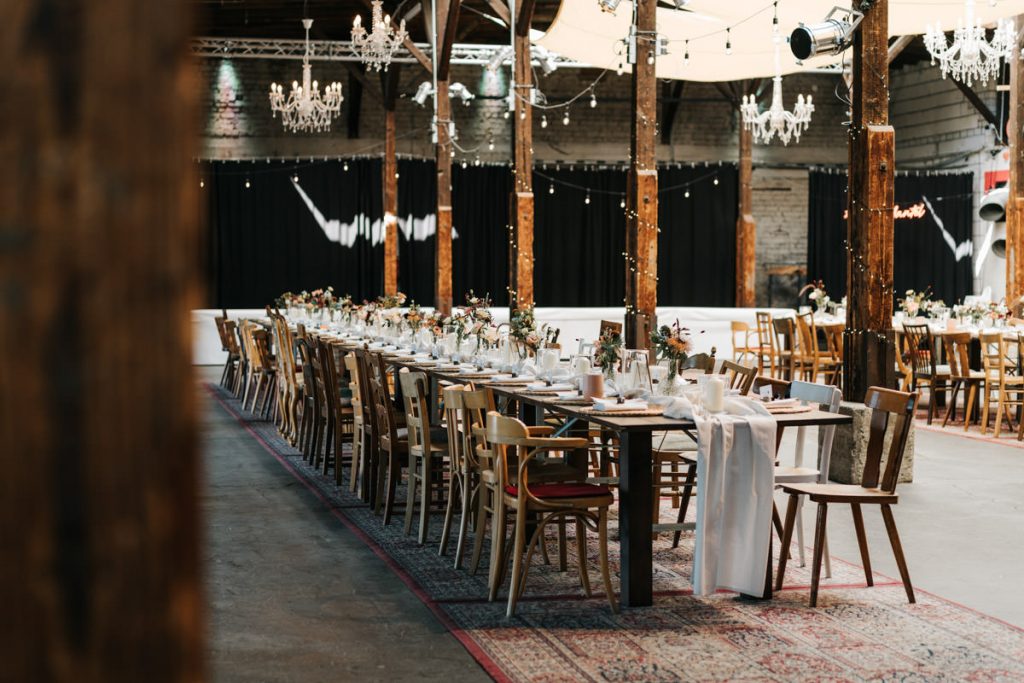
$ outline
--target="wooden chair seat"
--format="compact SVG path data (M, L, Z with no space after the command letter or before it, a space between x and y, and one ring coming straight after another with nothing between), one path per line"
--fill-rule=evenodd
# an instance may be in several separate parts
M532 495L542 499L573 499L574 503L593 506L611 504L612 491L608 486L584 483L548 483L532 485L529 490ZM519 492L517 486L513 484L507 484L504 491L511 499L510 503L516 500Z
M792 494L807 494L812 502L894 504L898 503L898 495L894 493L875 488L867 488L857 485L804 483L802 484L787 484L782 487L784 492Z

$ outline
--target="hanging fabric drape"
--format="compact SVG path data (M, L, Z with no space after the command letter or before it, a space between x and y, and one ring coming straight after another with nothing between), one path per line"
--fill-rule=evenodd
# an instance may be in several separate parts
M953 304L973 291L972 263L973 173L936 175L918 174L897 176L895 180L895 198L897 209L894 232L894 289L897 296L909 289L921 291L931 287L934 298ZM847 177L844 172L811 171L809 179L808 253L808 279L823 281L832 299L839 300L845 292L847 263L845 218Z

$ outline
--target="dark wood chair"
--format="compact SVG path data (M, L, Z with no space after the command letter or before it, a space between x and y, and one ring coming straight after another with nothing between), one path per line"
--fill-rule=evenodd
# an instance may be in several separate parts
M756 377L752 384L751 391L755 394L759 395L762 387L767 386L771 386L772 397L776 399L784 399L789 397L789 393L791 382L768 376L761 375Z
M362 412L363 442L360 447L360 459L357 467L359 474L359 496L372 507L376 508L376 486L379 451L377 436L378 432L374 388L370 380L371 374L370 367L369 352L363 349L356 349L354 352L357 375L357 389L359 393L359 401ZM354 481L349 487L354 491L356 485Z
M370 353L370 383L373 393L374 409L376 418L375 433L378 449L378 455L376 469L376 497L375 512L379 513L383 510L383 524L389 525L394 511L397 486L402 477L402 468L408 465L408 453L409 441L407 435L398 433L402 425L397 415L394 403L391 396L386 369L382 355L378 353Z
M344 457L344 441L354 440L354 412L345 375L345 368L334 348L330 343L321 338L317 342L317 350L323 376L327 408L327 428L323 472L326 476L329 465L329 459L333 461L335 473L335 483L341 486ZM333 459L328 456L333 454Z
M937 350L930 327L926 324L916 324L904 323L904 334L907 342L908 364L912 368L911 391L920 394L921 390L927 388L929 392L927 423L932 423L936 409L938 392L945 392L949 386L950 374L950 366L937 364L936 355Z
M781 591L800 498L804 494L818 506L813 558L810 606L816 606L825 536L826 521L829 504L850 504L866 578L867 585L874 585L861 508L862 505L879 505L909 602L914 603L915 597L891 507L899 502L895 491L904 455L907 438L918 399L917 393L906 393L878 387L870 387L865 397L865 405L872 409L870 432L864 469L860 485L809 483L783 485L782 490L789 495L775 589ZM892 418L896 418L893 424L891 444L886 460L884 472L880 472L886 430Z
M621 336L622 334L623 324L619 322L601 320L599 324L599 336L603 336L607 332L611 332Z

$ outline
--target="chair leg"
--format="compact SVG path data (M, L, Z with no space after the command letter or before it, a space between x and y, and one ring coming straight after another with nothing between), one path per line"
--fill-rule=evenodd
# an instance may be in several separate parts
M510 588L506 616L513 617L521 588L525 580L525 570L529 566L524 566L523 559L526 543L526 528L527 516L525 508L521 507L517 512L515 527L515 537L513 549L513 562ZM542 527L537 529L536 534L543 533Z
M505 560L505 554L504 550L506 529L506 509L501 492L493 491L494 498L491 537L492 535L490 565L489 588L489 601L495 601L502 581L503 573L502 565Z
M489 488L482 481L478 487L476 516L473 531L474 535L473 549L470 568L470 574L475 575L478 570L482 554L483 540L486 533L487 519L487 507L491 493ZM492 525L492 546L496 541L494 535L494 530L497 526Z
M446 554L454 515L455 499L457 494L457 489L463 489L464 485L462 479L462 474L453 472L449 479L448 492L445 513L445 517L442 526L442 533L439 545L439 556L443 556ZM459 563L457 558L455 567L458 568ZM463 518L465 515L464 510L465 506L463 503ZM460 497L465 498L464 494Z
M584 593L588 598L592 596L587 566L587 548L584 523L578 518L575 523L575 528L579 570L580 574L580 579Z
M417 471L417 457L414 453L410 452L408 458L408 470L409 474L408 479L407 492L405 504L404 527L404 535L408 536L411 532L417 493L417 489L419 489L421 501L421 505L425 506L427 503L427 496L425 491L427 486L426 480L422 479Z
M398 482L401 478L401 467L399 462L399 458L395 455L391 455L388 459L387 474L387 480L384 504L384 514L383 523L385 526L389 525L394 511L394 505ZM410 472L410 487L411 485L413 472Z
M566 547L567 541L566 527L567 521L564 517L558 518L558 542L559 564L559 571L564 573L567 569L567 551Z
M599 555L600 569L604 586L612 613L618 613L619 609L616 597L612 587L610 575L608 552L607 507L601 507L598 512L598 527Z
M460 488L461 498L461 512L459 526L459 532L456 549L455 568L460 568L464 556L469 530L469 518L473 509L472 504L473 493L472 480L472 473L467 472L463 474L462 483ZM482 493L482 487L477 486L476 495L479 497Z
M860 504L852 503L851 509L861 557L864 569L867 586L873 586L873 576L863 518Z
M786 516L779 554L779 561L775 585L775 591L781 591L783 585L786 567L789 555L789 547L791 542L793 529L799 498L799 494L791 494L787 508Z
M964 431L967 432L971 421L975 403L978 386L977 382L971 382L968 387L967 404L965 409L964 426Z
M804 535L803 514L804 496L798 496L798 504L795 522L797 536L799 563L799 567L806 567L805 535Z
M951 416L955 418L955 410L956 402L961 386L961 382L958 381L953 383L951 399L949 399L944 418L941 426L945 428Z
M431 500L433 491L436 485L433 480L435 472L434 460L429 454L425 454L422 459L420 489L420 514L418 538L418 544L422 546L426 541L429 525Z
M816 523L812 573L812 581L810 597L810 607L816 607L820 580L821 567L827 517L828 504L821 501L818 505L817 523Z
M677 518L677 523L684 523L693 489L695 481L696 471L696 464L689 464L687 471L686 479L684 483L682 498ZM679 544L681 536L681 530L674 531L672 548L677 548Z
M911 604L915 603L916 601L910 577L895 522L890 505L881 505L881 510L890 541L901 576L908 599Z

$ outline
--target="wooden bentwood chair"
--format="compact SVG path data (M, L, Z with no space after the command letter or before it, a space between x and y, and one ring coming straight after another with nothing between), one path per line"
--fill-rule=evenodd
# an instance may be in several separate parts
M591 594L587 565L586 528L598 533L601 575L612 612L618 612L617 600L612 588L608 560L608 535L607 524L608 510L614 499L608 486L583 483L555 483L530 485L528 479L531 462L543 453L587 448L589 442L586 438L542 437L531 436L527 426L515 418L506 417L494 411L487 414L487 439L494 448L499 489L502 493L498 517L503 518L505 509L513 509L515 516L515 539L512 551L513 565L507 612L508 617L512 617L524 586L533 553L544 540L544 529L547 524L563 519L575 519L577 548L581 585L588 598ZM508 453L509 447L516 447L519 455L517 465L510 475ZM538 516L535 529L528 542L525 534L534 515ZM493 536L504 535L503 521L497 521Z
M783 485L783 491L790 496L787 509L775 589L781 590L784 580L785 572L800 496L805 495L818 506L813 558L810 606L816 607L825 539L825 527L829 503L847 504L851 507L867 584L874 585L861 508L864 504L879 505L909 602L914 603L915 597L891 507L899 502L895 491L903 459L908 434L918 399L917 393L906 393L872 386L867 392L864 403L872 410L865 465L860 485L808 483ZM885 434L891 416L895 416L891 443L884 471L880 473Z

